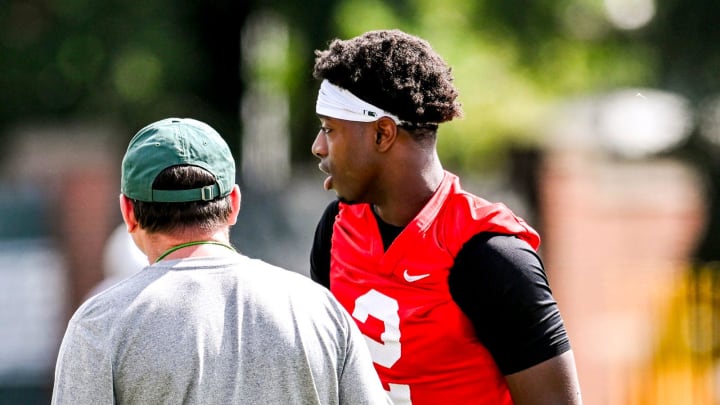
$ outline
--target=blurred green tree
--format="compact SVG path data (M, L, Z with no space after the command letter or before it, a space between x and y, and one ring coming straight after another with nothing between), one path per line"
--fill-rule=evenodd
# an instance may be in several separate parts
M637 40L656 51L657 59L653 67L657 72L659 86L687 97L695 107L697 121L691 137L679 152L680 156L696 166L700 172L704 174L708 191L708 223L696 251L696 258L702 262L720 262L720 176L720 146L717 142L719 128L714 126L715 133L703 133L702 122L717 120L713 115L718 112L706 109L720 96L720 50L713 45L720 39L720 28L715 20L720 13L720 3L714 1L700 0L691 1L659 0L657 15L652 24Z
M238 137L237 100L241 85L237 72L239 54L238 37L248 6L243 2L221 1L196 2L185 0L174 1L164 0L90 2L86 0L60 0L51 2L35 0L8 0L0 10L0 88L3 101L0 105L0 138L11 126L28 121L78 120L107 121L130 133L147 123L166 116L190 115L211 121L229 137Z
M192 1L144 0L91 2L87 0L6 0L0 10L0 139L15 124L35 120L100 120L115 123L129 134L147 122L169 115L190 115L213 122L233 144L240 145L239 101L244 84L240 74L240 33L248 14L259 9L271 10L286 19L290 32L289 66L281 70L290 95L291 156L295 162L312 161L308 149L318 127L313 109L317 84L311 78L314 49L324 48L333 37L347 38L369 29L399 28L428 39L454 68L467 118L444 126L439 146L447 164L460 170L491 170L500 166L513 147L533 147L541 138L541 121L557 102L623 86L660 88L682 94L698 107L718 92L720 81L717 71L720 55L709 45L720 36L720 30L712 20L720 9L720 4L711 0L636 0L629 2L590 0L541 0L530 2L499 0L448 0L442 3L428 0L321 0L310 2L279 0L234 2L229 0ZM682 151L707 172L715 196L720 170L715 149L695 133ZM613 4L646 5L652 16L645 25L619 27L610 21L608 7ZM719 255L720 236L710 238L700 252L705 258Z

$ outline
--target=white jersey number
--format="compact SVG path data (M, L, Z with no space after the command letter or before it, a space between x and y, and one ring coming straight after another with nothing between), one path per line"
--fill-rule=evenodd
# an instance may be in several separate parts
M401 357L401 346L400 341L401 333L399 327L399 306L397 300L372 289L356 299L352 317L365 324L369 315L384 323L384 331L380 336L381 343L364 335L374 362L387 368L391 368ZM395 405L410 405L410 390L408 385L390 383L390 396Z

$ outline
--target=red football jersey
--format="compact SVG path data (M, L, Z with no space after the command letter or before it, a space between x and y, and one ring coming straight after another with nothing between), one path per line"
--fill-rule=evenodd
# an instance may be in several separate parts
M462 190L457 176L446 172L443 182L425 207L403 230L385 252L376 220L368 204L349 205L341 204L332 235L330 284L332 292L352 315L365 336L379 375L395 404L513 404L505 380L487 349L479 342L470 321L454 302L450 294L447 279L456 255L466 241L483 231L517 235L536 249L540 241L537 233L502 204L493 204Z

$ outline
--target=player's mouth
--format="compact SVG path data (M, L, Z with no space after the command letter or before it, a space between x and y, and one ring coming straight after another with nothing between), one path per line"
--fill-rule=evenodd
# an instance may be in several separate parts
M332 189L332 176L330 173L328 168L321 162L318 166L320 171L324 172L324 173L328 174L328 177L324 180L323 184L324 190L328 191Z

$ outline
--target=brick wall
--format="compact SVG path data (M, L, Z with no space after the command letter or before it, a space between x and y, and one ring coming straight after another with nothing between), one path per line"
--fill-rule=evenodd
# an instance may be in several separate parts
M615 405L628 403L629 390L636 372L647 364L650 359L655 337L671 292L688 267L689 257L701 233L704 220L703 193L696 174L683 164L672 160L617 160L598 152L557 148L546 153L539 174L539 211L543 227L543 257L551 284L567 325L574 350L586 405Z

